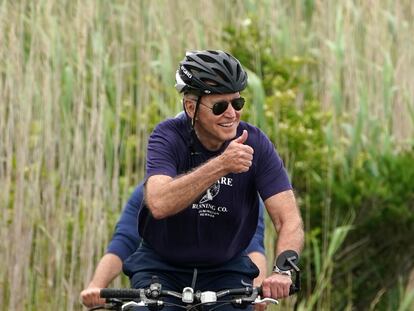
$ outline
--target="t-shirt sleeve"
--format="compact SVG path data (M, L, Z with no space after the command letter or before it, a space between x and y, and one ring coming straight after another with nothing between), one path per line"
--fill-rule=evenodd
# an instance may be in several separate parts
M264 221L264 209L265 209L263 201L260 198L259 205L259 214L257 226L256 231L249 245L246 249L247 253L255 252L259 252L265 255L264 238L264 232L265 228Z
M264 201L271 196L284 191L292 189L292 187L282 160L278 154L274 146L267 136L260 131L258 148L259 148L258 158L256 162L257 167L256 176L256 180L257 188L261 197Z
M147 155L146 172L146 179L153 175L166 175L174 178L177 174L177 162L178 156L174 144L175 130L171 120L166 120L158 125L151 134L148 143Z
M141 183L135 190L129 199L123 210L119 220L116 225L114 234L107 248L107 253L111 253L117 255L123 261L133 253L138 247L141 240L138 233L138 224L137 217L143 201L143 184Z

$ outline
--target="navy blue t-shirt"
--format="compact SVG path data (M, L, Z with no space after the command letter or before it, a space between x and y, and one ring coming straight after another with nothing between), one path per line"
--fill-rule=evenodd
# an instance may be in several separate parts
M107 248L107 253L111 253L116 255L123 261L132 254L138 247L141 241L141 239L138 233L138 215L141 208L144 196L143 183L140 183L135 189L124 208L115 228L114 234ZM247 253L256 252L265 253L264 244L264 203L260 200L259 218L256 231L249 245L246 250Z
M214 184L197 200L187 208L177 214L161 220L154 219L144 203L139 218L139 226L140 234L149 245L167 261L178 264L187 265L211 265L220 264L229 260L246 249L256 229L259 211L259 201L257 193L265 200L273 195L291 188L285 168L273 145L263 132L256 127L241 121L237 130L237 137L241 135L244 129L248 131L248 137L245 144L250 145L254 150L252 166L247 172L236 174L232 173L222 177ZM223 152L230 142L225 143L221 149L213 152L206 149L191 132L188 118L184 116L172 119L168 119L157 126L151 135L148 143L147 162L147 178L154 175L166 175L174 178L181 174L185 174ZM192 140L193 146L189 146Z

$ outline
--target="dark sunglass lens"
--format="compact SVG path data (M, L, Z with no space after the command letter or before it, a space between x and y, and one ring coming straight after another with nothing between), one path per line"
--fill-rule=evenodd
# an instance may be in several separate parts
M231 102L232 105L235 110L238 111L242 109L244 105L245 101L245 99L241 97L239 98L233 99Z
M215 115L219 115L223 114L226 110L228 106L229 103L225 101L221 101L216 103L215 103L212 108L212 110Z

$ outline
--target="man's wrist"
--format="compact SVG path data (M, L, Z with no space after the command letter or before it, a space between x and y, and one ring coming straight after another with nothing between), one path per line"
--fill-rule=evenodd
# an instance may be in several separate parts
M98 282L91 281L88 286L87 288L105 288L108 286L101 286L103 285Z
M220 176L224 176L228 174L228 168L225 164L226 162L223 156L223 154L221 154L216 157L212 159L212 161L214 164L214 168L218 169L218 173Z

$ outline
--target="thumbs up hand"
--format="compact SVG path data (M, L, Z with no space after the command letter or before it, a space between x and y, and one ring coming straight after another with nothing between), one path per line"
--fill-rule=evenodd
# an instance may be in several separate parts
M242 144L246 141L248 137L248 133L247 130L243 130L242 136L241 134L238 138L237 138L232 141Z
M238 173L247 172L252 164L254 150L249 146L244 144L248 137L248 132L245 130L243 130L243 134L238 137L232 141L230 143L226 149L220 156L222 161L225 166L228 173Z

